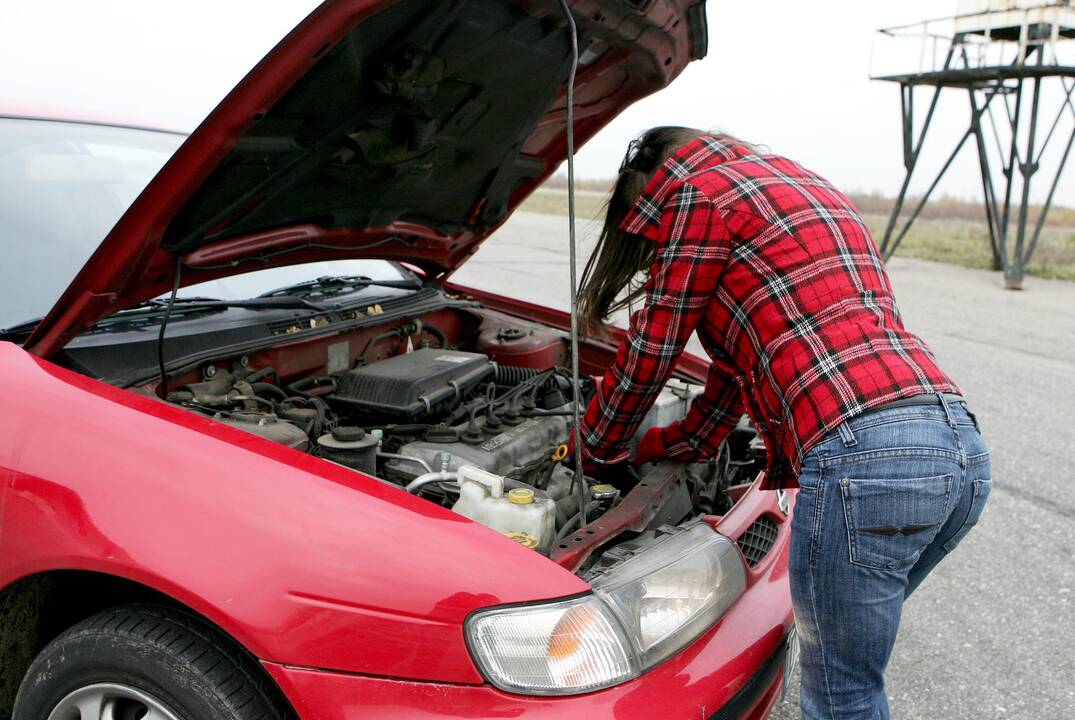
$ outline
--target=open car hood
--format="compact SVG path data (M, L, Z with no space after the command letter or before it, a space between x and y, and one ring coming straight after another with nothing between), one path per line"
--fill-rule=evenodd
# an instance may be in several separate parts
M127 211L26 342L28 350L47 357L104 316L170 290L179 262L183 286L255 269L329 259L374 257L406 261L432 278L446 278L566 158L566 85L570 62L570 38L557 0L328 0L280 42L202 122ZM579 146L632 102L667 85L690 61L706 54L705 0L572 0L581 56L575 91L575 133Z

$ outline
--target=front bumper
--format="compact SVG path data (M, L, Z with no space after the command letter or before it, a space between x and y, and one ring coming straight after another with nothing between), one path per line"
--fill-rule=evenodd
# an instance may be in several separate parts
M760 720L767 717L782 693L788 644L786 636L734 693L715 686L717 673L707 673L695 679L690 664L665 677L658 677L659 669L625 685L588 695L564 698L541 698L510 695L487 686L444 685L315 671L266 663L266 667L285 691L302 720L411 720L425 718L479 718L502 717L535 719L570 718L640 720L653 718L723 720Z
M609 689L578 696L548 697L513 695L487 685L448 684L339 673L265 662L266 669L277 682L302 720L420 720L424 718L508 718L528 720L561 720L577 718L588 720L647 720L658 717L669 720L760 720L766 717L783 690L785 656L793 620L786 562L791 522L780 522L777 540L768 556L750 572L746 592L715 626L682 651L640 677ZM727 521L745 520L765 510L772 518L784 514L776 508L775 492L752 492L736 509L738 517L726 516ZM725 530L724 522L717 522L718 529Z

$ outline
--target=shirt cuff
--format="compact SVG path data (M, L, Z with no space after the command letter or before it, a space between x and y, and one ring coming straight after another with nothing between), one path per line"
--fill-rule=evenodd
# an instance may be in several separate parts
M683 432L681 422L677 421L661 429L661 436L669 458L685 461L695 460L698 456L698 450L690 442L688 438Z

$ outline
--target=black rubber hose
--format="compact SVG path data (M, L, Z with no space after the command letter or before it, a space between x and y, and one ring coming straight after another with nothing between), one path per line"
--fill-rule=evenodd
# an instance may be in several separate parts
M251 385L255 394L270 394L281 400L286 400L288 397L287 393L282 389L277 386L270 383L260 382L256 382Z
M366 357L371 348L380 341L394 337L404 337L404 328L397 328L379 334L370 339L356 358L363 364L366 364Z
M253 384L270 375L276 375L276 371L272 366L267 366L253 372L242 379L244 381Z
M447 339L445 333L435 326L429 323L422 321L422 331L426 332L436 337L439 343L439 349L447 349Z
M287 390L294 394L308 399L334 393L336 389L336 379L331 376L320 376L303 378L287 385ZM310 391L316 388L321 388L328 387L329 391L322 393L314 393Z

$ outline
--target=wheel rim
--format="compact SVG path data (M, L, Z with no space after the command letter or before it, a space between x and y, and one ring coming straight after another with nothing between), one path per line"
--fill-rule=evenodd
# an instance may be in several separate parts
M179 716L159 700L146 693L126 685L113 683L101 683L87 686L74 691L62 699L48 716L48 720L182 720Z

